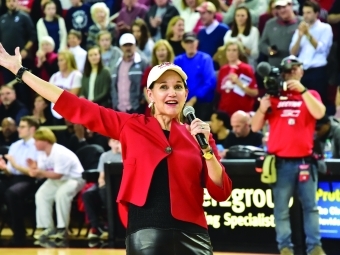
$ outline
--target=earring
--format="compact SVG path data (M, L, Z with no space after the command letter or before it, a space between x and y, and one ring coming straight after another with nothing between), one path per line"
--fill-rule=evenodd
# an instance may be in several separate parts
M151 108L153 106L154 102L152 101L151 101L148 106L148 108Z

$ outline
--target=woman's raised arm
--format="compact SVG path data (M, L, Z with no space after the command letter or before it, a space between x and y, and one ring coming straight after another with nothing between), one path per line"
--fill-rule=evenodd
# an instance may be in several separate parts
M29 72L24 72L22 79L26 84L39 94L51 102L55 103L64 90L43 80L34 75ZM0 43L0 65L12 72L15 76L17 74L18 70L22 67L22 63L21 58L19 47L15 48L15 55L13 56L9 55Z

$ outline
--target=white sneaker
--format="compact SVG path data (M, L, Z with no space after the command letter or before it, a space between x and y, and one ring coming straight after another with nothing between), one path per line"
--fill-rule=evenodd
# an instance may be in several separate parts
M68 231L66 230L57 230L47 238L52 239L57 239L62 240L66 239L68 235Z
M52 235L56 234L56 229L47 229L49 228L46 229L42 231L36 231L35 235L34 233L34 238L40 240L38 239L48 238Z

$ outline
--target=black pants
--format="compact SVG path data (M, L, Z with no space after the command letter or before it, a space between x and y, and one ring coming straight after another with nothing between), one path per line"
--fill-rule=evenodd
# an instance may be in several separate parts
M0 205L5 203L7 205L9 218L9 224L14 234L14 239L24 239L26 234L24 223L25 208L24 207L24 200L27 196L31 195L35 188L35 179L28 176L20 175L12 175L0 180Z
M327 102L327 97L328 79L327 68L328 67L325 66L321 67L311 68L304 71L304 74L301 80L302 84L309 89L314 90L316 90L320 95L323 103L326 104Z
M209 236L206 234L191 234L182 232L178 230L174 230L156 229L151 228L149 229L143 229L136 232L127 236L126 243L127 255L212 255L213 252Z
M105 186L99 188L97 184L90 188L85 192L84 192L82 196L85 208L85 211L87 215L90 222L92 228L97 228L101 226L100 224L100 220L99 219L102 212L102 206L103 204L106 208L107 201L106 203L106 190Z

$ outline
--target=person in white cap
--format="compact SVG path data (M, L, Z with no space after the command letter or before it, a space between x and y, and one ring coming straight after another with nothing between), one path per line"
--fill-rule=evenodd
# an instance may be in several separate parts
M124 169L117 201L124 208L122 218L128 217L126 245L128 255L146 255L157 254L168 255L179 254L192 255L197 254L212 255L213 253L207 227L207 223L202 205L205 188L216 201L226 201L231 193L231 182L219 160L218 152L208 124L196 118L188 126L181 121L182 113L188 93L186 82L188 77L179 66L169 63L163 63L152 68L147 80L147 95L150 101L152 116L148 117L141 114L127 114L104 108L72 94L42 80L29 72L21 64L21 57L18 47L14 56L9 55L0 43L0 64L16 75L17 79L22 81L48 100L55 103L54 109L71 122L82 124L93 131L120 141L122 145L122 154ZM199 146L195 135L199 135L206 142L206 146Z
M124 55L118 59L116 66L111 74L112 79L111 86L111 90L112 108L121 112L134 113L139 113L144 112L140 104L143 94L141 88L141 84L142 78L144 71L147 67L147 63L143 56L136 50L136 40L132 33L125 33L120 37L119 44L121 49Z

